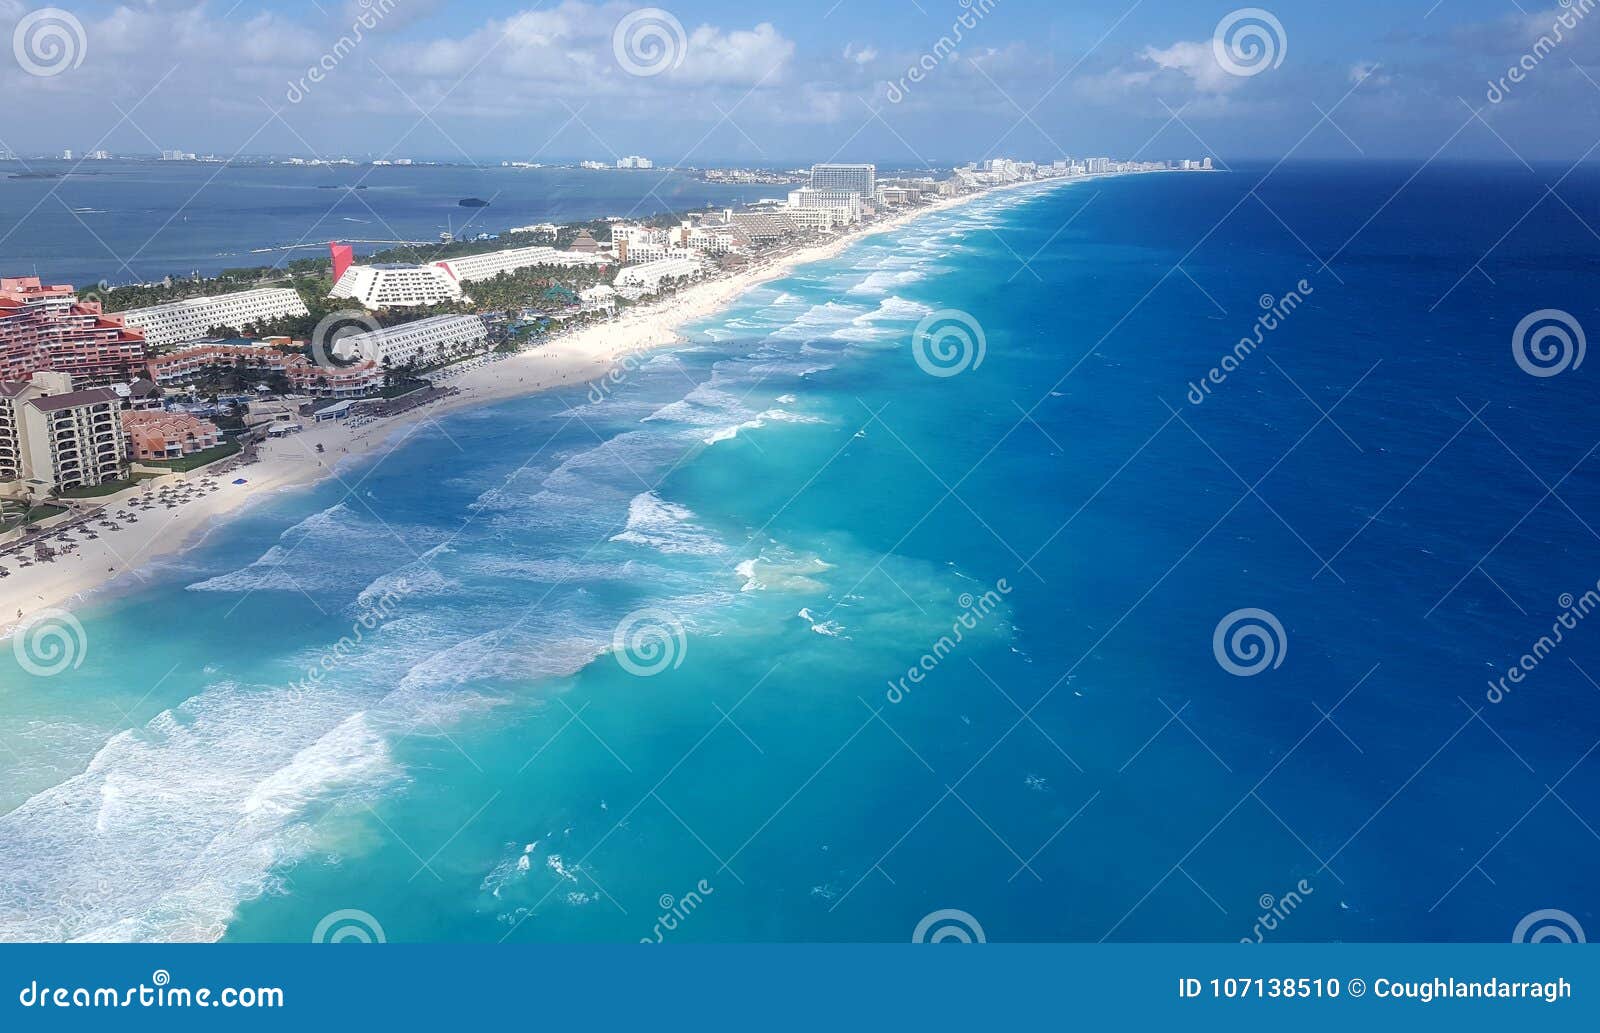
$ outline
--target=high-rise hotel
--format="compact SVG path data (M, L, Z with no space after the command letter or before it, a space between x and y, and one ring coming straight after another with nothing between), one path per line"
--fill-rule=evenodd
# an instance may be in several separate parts
M875 196L876 184L875 164L817 164L812 166L809 186L815 190L853 192L870 201Z

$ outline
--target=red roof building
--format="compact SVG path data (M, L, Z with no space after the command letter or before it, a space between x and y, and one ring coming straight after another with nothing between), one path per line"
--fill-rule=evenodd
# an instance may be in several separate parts
M144 370L147 346L143 335L122 325L121 319L103 313L99 302L80 301L71 285L43 285L37 277L0 278L0 380L25 381L40 370L69 374L77 385L95 386L127 381Z

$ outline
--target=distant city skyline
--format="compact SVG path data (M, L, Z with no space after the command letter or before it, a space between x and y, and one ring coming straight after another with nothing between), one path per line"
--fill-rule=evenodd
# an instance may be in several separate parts
M1121 154L1146 158L1205 153L1228 161L1264 157L1572 160L1589 155L1600 125L1600 36L1591 0L1526 10L1495 0L1402 5L1356 0L1334 9L1300 0L1258 8L1141 0L1070 9L1042 0L1002 0L861 7L696 0L659 8L568 0L550 8L500 0L465 5L435 0L352 0L308 7L279 0L221 7L179 1L133 6L94 1L44 9L27 0L0 0L0 30L14 45L0 53L0 86L32 114L0 129L0 151L28 154L183 150L197 153L335 155L438 160L605 161L645 153L657 164L778 166L828 158L912 167L1002 155Z

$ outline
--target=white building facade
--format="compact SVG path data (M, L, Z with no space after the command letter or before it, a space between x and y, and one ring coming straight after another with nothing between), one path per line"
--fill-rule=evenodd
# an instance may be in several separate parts
M439 315L372 332L343 337L333 346L337 357L345 360L363 358L379 365L397 368L410 364L431 365L480 350L487 345L487 330L482 318L472 315Z
M296 291L288 288L264 288L209 297L190 299L116 313L126 326L142 332L148 345L158 347L204 338L213 327L224 326L242 331L245 326L258 321L308 315L308 310Z

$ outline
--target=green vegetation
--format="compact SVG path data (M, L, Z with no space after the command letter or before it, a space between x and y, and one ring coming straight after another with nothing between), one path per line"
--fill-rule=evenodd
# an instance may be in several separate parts
M14 501L0 501L0 532L8 532L20 526L58 515L67 511L65 507L45 503L33 505Z
M226 441L220 445L173 460L152 461L140 460L140 464L171 471L186 472L238 453L242 447L238 441Z
M69 489L59 492L58 498L69 499L84 499L108 496L134 486L138 483L162 475L140 471L127 478L103 483L99 485Z

